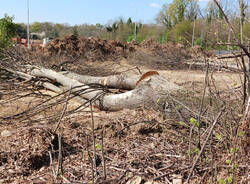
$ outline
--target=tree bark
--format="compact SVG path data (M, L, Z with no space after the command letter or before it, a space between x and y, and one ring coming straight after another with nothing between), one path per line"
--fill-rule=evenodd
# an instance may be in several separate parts
M59 72L65 76L78 81L85 84L89 84L93 83L100 84L106 86L110 88L116 88L128 90L134 89L136 86L136 80L137 82L140 78L140 75L131 75L125 74L115 75L104 77L97 77L82 75L77 74L77 73L67 71L65 72Z

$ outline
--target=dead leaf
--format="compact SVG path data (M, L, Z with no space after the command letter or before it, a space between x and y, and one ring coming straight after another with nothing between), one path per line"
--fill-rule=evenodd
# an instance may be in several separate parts
M142 178L140 176L136 176L134 177L125 184L141 184L142 180Z
M180 175L173 175L173 184L182 184L182 176Z
M159 182L155 181L148 181L143 184L159 184Z
M8 130L3 130L1 133L2 138L3 137L7 137L12 135L12 133Z

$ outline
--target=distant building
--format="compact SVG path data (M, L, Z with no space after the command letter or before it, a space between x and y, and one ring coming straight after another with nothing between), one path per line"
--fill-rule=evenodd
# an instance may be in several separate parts
M45 38L46 35L44 31L40 33L30 33L30 38L34 40L43 40L41 39Z

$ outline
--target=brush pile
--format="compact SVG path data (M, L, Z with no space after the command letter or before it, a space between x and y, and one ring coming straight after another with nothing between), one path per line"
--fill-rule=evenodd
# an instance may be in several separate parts
M123 43L119 41L111 40L103 40L98 38L88 37L89 38L81 37L77 37L73 35L69 36L67 36L61 39L57 39L59 38L53 40L45 47L44 52L48 55L62 55L75 57L80 56L86 57L85 58L90 61L94 61L115 60L119 59L121 57L127 57L129 53L134 51L134 50L133 46L126 43Z

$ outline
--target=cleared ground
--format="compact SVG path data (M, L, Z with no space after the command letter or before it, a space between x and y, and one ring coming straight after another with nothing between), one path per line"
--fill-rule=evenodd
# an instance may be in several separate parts
M214 130L209 143L205 148L194 171L191 183L215 183L220 179L234 178L235 183L247 183L248 165L249 160L245 151L241 138L238 134L240 129L242 114L241 110L242 98L242 74L220 71L213 69L209 69L209 84L206 89L206 93L202 111L202 117L200 122L200 130L189 120L193 117L197 122L199 117L190 110L199 113L202 96L205 85L206 68L192 68L186 63L198 57L180 57L175 59L154 51L148 55L143 47L140 52L136 52L120 59L100 61L87 61L81 58L73 64L63 66L67 69L82 73L101 76L124 72L134 74L143 73L150 70L156 70L170 81L187 89L191 92L185 96L176 98L181 99L181 105L175 101L168 101L173 110L164 112L142 107L131 110L126 109L115 112L104 112L94 108L93 112L95 132L96 168L95 179L97 183L146 183L170 183L175 182L184 183L187 179L195 158L198 154L200 146L204 143L212 123L216 116L221 110L221 104L225 103L226 109ZM92 161L94 153L93 146L91 109L89 107L64 117L57 131L62 137L62 154L63 158L62 171L55 180L53 169L57 170L59 149L58 142L58 134L52 134L65 106L65 96L61 96L45 103L43 107L62 99L61 104L50 107L31 117L21 116L17 118L12 118L2 121L0 125L0 144L0 182L5 183L92 183ZM45 100L51 98L48 96L31 96L0 105L0 117L6 117L31 108ZM74 100L70 100L67 110L71 110L81 105ZM1 102L15 98L17 94L3 95ZM107 179L103 178L104 173L102 147L104 152L105 164ZM49 59L59 66L59 56L54 56ZM53 96L57 94L40 89L44 94ZM1 92L5 94L10 91L1 88ZM25 91L18 95L23 95L29 92ZM54 63L46 63L48 67ZM186 53L182 49L180 53Z

